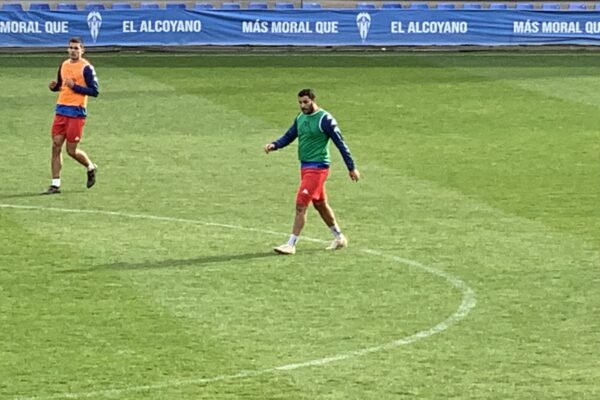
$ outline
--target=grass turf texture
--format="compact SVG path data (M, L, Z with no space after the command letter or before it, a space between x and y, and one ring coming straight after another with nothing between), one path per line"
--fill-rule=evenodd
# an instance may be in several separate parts
M600 167L597 113L600 106L600 55L510 53L254 55L89 54L100 80L100 98L89 100L89 117L82 146L100 167L97 186L86 191L84 169L65 156L62 195L37 196L49 183L50 130L55 95L46 89L63 55L0 56L1 117L0 204L118 212L201 221L213 224L0 207L0 399L122 398L134 399L597 399L600 395L599 335ZM350 241L350 249L330 254L323 251L325 244L301 239L296 257L274 256L270 248L285 241L293 218L293 202L298 176L295 147L264 156L261 146L285 132L297 112L296 92L303 87L315 87L319 103L337 118L364 178L353 185L335 148L328 189L333 207ZM463 294L442 278L421 269L362 251L368 249L417 261L459 278L473 289L478 303L466 318L444 331L411 344L321 365L282 371L259 372L382 344L431 328L457 310ZM330 240L328 231L312 209L304 236ZM218 224L258 229L251 231Z

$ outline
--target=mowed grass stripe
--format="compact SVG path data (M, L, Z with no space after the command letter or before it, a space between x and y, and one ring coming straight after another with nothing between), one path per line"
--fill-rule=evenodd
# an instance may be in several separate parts
M177 63L167 57L100 57L95 64L114 77L106 89L111 101L91 100L89 147L103 160L104 182L84 194L83 173L67 160L64 196L50 199L24 195L47 180L47 136L41 141L23 131L14 119L15 137L3 137L1 145L10 150L0 163L4 184L0 192L6 202L151 213L287 231L293 214L293 193L298 182L294 150L264 156L260 147L285 130L296 112L295 93L300 87L315 86L322 105L336 116L365 176L361 184L351 185L338 157L329 182L331 201L354 248L371 248L431 264L460 277L477 290L479 305L467 319L448 331L412 346L330 366L254 378L137 393L128 398L413 398L595 398L599 394L592 345L599 340L593 310L598 308L597 279L593 272L598 260L597 225L593 225L594 182L593 155L575 156L595 147L593 114L579 104L513 85L546 68L545 80L590 76L598 69L595 57L398 56L388 57L309 57L310 70L297 68L299 57L177 57ZM236 235L216 244L202 232L182 231L183 240L173 253L153 241L172 243L178 232L147 225L109 228L107 221L91 220L107 233L128 232L133 252L119 251L114 234L95 259L115 257L95 264L119 276L143 302L194 329L203 314L194 307L204 284L196 270L222 255L253 254L285 239ZM257 257L233 262L228 279L241 281L252 271L248 286L273 288L271 271L281 270L285 279L319 277L314 283L303 279L295 290L326 287L318 260L339 277L332 293L347 285L383 303L373 271L387 270L384 265L370 265L351 251L320 259L321 246L301 240L298 258L275 258L277 266ZM397 325L381 323L360 332L363 337L386 335L399 325L434 320L443 301L449 309L457 303L446 287L439 287L430 277L403 269L399 282L387 278L385 287L398 289L387 298L411 299L425 292L424 302L396 306ZM173 103L179 93L184 101L176 103L189 113L171 127L172 119L159 112L153 126L148 120L163 97ZM222 138L218 120L200 111L218 107L242 127ZM324 240L330 235L312 212L306 234ZM151 374L162 369L184 376L190 371L178 367L176 358L164 357ZM49 127L49 117L31 108L27 124ZM249 341L247 348L257 350L269 342L267 331L263 342ZM144 385L147 374L122 370ZM38 219L20 216L21 222L36 229ZM357 285L355 271L374 276ZM250 313L276 305L267 303L250 306ZM256 364L279 356L276 352L255 359ZM213 287L240 288L233 282L219 282ZM313 304L310 297L292 298L300 304ZM300 332L293 342L298 346L307 346ZM205 272L220 276L218 262ZM226 355L251 355L240 347ZM147 264L155 266L146 274L144 268L122 268ZM167 104L170 113L181 116L185 112ZM13 80L5 85L8 92L18 91ZM112 64L129 71L111 73ZM235 334L226 330L225 339L235 340ZM163 291L160 280L174 285ZM217 373L208 364L199 369ZM127 119L126 111L141 111ZM14 168L28 161L31 168ZM155 127L159 135L144 134ZM210 363L221 365L217 354ZM249 295L256 302L266 297Z
M4 227L11 226L12 239L4 244L6 254L2 279L6 286L4 293L6 308L2 314L8 317L3 334L3 360L6 364L3 395L42 393L49 395L64 392L69 389L92 390L101 387L127 386L134 382L150 382L165 376L197 376L208 365L204 359L218 356L219 363L211 363L207 374L240 368L244 360L226 357L227 349L218 343L213 335L207 334L198 326L193 329L175 316L156 307L156 303L138 294L119 269L93 268L98 258L123 260L131 249L123 249L124 255L106 253L107 234L101 229L102 222L95 223L94 218L85 218L85 228L79 218L70 225L68 217L54 219L51 215L46 215L45 222L31 230L32 223L9 223L12 218L5 218L3 211ZM49 260L36 263L22 263L24 247L28 249L27 260ZM70 238L78 244L66 242L57 238ZM33 243L44 243L37 252ZM172 357L176 357L177 363L164 362Z
M137 274L141 270L146 270L143 274L148 275L150 271L156 271L156 268L165 268L170 266L175 267L175 271L171 274L161 274L164 275L161 280L162 288L157 288L152 297L156 301L156 292L160 292L162 291L169 290L172 286L171 284L175 282L167 279L162 279L168 275L174 278L174 274L181 275L182 271L178 268L183 266L184 268L185 264L179 264L175 263L171 264L158 265L150 260L145 266L140 264L131 264L120 262L116 264L110 264L106 266L107 267L113 268L112 265L116 268L124 269L122 270L132 269L133 273L136 273L136 278L136 280L141 278ZM186 297L188 297L190 293L190 289L196 289L193 287L203 283L200 280L203 277L198 277L197 273L196 276L200 279L197 281L189 280L190 274L188 273L184 278L192 284L186 291L185 287L174 288L173 292L177 294L177 301L181 302L183 298L184 301ZM264 350L267 354L273 352L278 356L272 361L274 362L278 360L281 362L282 360L282 351L288 352L295 358L299 357L295 352L299 349L295 349L291 346L290 348L291 342L285 342L281 350L274 350L272 346L273 343L270 344L268 349ZM68 270L64 272L71 273L89 273L95 271L98 267L100 271L104 268L103 266L98 266L95 269L93 265L92 267L88 268L81 268L72 270ZM202 306L202 302L199 302L197 298L193 300L194 307L191 308L198 309L202 309L203 313L207 313L210 315L214 315L206 306ZM119 233L118 226L111 224L114 234L124 237L129 238L126 240L131 240L131 235L122 236L120 231ZM344 291L348 290L353 292L353 296L355 296L361 292L354 288L344 287ZM274 333L278 330L285 327L272 326L271 328L265 327L270 331ZM182 380L175 377L173 377L173 386L179 386L181 381ZM259 292L254 296L258 302L257 306L259 306L262 301ZM319 341L322 335L326 334L326 330L330 327L323 326L323 332L319 334ZM361 321L365 326L369 326L373 324L373 323L366 320ZM147 284L143 280L148 278L141 277L142 281L138 282L141 286L145 286ZM404 317L408 320L417 319L417 315L409 316ZM344 346L348 346L351 342L346 339L342 341ZM389 332L392 336L400 334L400 333L393 330ZM227 274L229 268L233 267L231 266L225 270L221 270L221 274ZM218 336L218 332L214 332L209 337L214 338ZM295 315L296 319L299 314L300 310L295 310L297 311L291 313ZM362 314L367 315L364 311L354 310L354 312ZM311 297L314 297L313 301L318 301L316 294L315 292ZM213 323L219 319L217 314L217 318L213 318L209 323ZM208 295L212 298L216 296L218 297L218 291L212 295ZM376 307L373 305L368 305L368 301L366 306L370 309ZM278 270L272 271L278 275L283 271ZM311 279L308 275L306 278L310 280L315 279L314 272ZM226 301L225 303L220 305L220 308L224 307L227 309ZM376 338L372 338L369 340L381 340L382 338L377 337ZM444 286L443 281L439 289L444 290ZM341 320L336 321L331 321L336 324L340 324ZM249 282L253 285L259 284L258 280L257 282ZM393 296L393 301L397 301L397 295ZM288 287L290 294L295 291ZM303 340L308 340L308 336L304 335ZM234 276L230 276L229 280L230 279L234 280L236 278ZM301 286L311 287L310 284L305 284ZM226 342L226 338L224 341L223 338L219 341L222 343ZM175 312L176 315L181 316L181 312ZM414 311L415 311L417 307L409 307ZM125 254L121 256L126 258L129 254ZM307 356L302 352L298 352L298 354L302 354L303 356ZM228 291L233 295L236 291ZM164 386L170 386L167 381ZM238 325L238 330L243 327L240 325ZM120 246L126 247L126 244L121 244ZM295 328L299 332L303 329ZM377 279L386 279L383 276ZM371 312L379 310L375 309L370 310ZM267 277L265 275L263 272L263 279ZM245 264L242 268L248 268ZM353 272L346 269L345 272ZM234 271L239 274L242 271ZM169 282L169 285L165 285L165 282ZM106 394L110 395L110 389ZM255 307L251 307L256 309L257 312L259 309ZM191 265L198 265L192 262ZM217 262L219 260L213 260L213 262ZM419 284L423 286L423 281ZM223 290L215 287L219 291ZM347 294L348 295L352 294L349 291ZM405 325L404 320L401 325ZM384 314L390 314L388 311ZM204 277L206 281L207 276L204 276ZM354 279L350 279L349 281L356 280ZM369 268L373 268L372 264ZM318 279L318 275L316 275L316 279ZM403 304L408 305L404 301ZM149 385L153 387L157 385ZM228 292L226 289L224 293ZM394 304L391 305L396 308ZM279 281L280 277L276 280ZM105 252L108 249L104 249ZM257 271L253 271L253 275L254 273ZM333 271L329 271L330 274ZM420 298L423 295L419 295ZM434 306L431 303L430 306ZM83 396L87 396L84 393ZM269 311L272 313L273 310ZM191 270L189 272L194 272ZM132 242L135 243L135 240ZM238 269L234 267L236 270ZM192 273L192 277L194 274ZM428 280L427 278L424 280ZM338 314L338 318L340 317ZM135 228L138 229L138 227ZM247 277L250 278L250 276ZM188 305L191 306L191 304ZM300 304L297 305L300 306ZM245 317L248 318L248 316Z
M504 268L510 268L511 266L516 269L536 267L540 259L545 261L545 257L548 256L550 262L538 267L545 269L550 266L551 271L555 263L559 266L564 262L568 264L573 264L560 259L555 259L561 252L570 253L574 252L571 250L567 250L570 246L563 245L555 252L539 255L532 254L533 250L528 247L531 243L543 243L540 253L547 253L549 249L554 249L557 247L551 243L547 244L549 234L544 229L540 230L539 227L533 227L529 229L524 228L522 233L517 231L517 236L512 238L510 242L503 245L505 246L498 246L498 243L502 243L502 238L507 230L515 226L527 225L528 223L523 224L522 221L514 221L513 218L502 216L495 216L488 218L482 218L489 212L484 205L479 204L473 206L473 209L479 210L478 218L471 218L478 224L484 222L488 222L493 225L489 227L485 226L479 231L474 231L471 236L464 238L464 243L467 247L469 243L474 242L485 248L486 251L491 251L490 244L499 247L496 251L492 252L489 257L490 265L472 266L470 267L480 267L486 269L491 266L495 266L501 269L495 273L498 274ZM518 296L512 300L515 304L502 304L504 312L510 313L510 307L521 308L527 300L518 298L524 293L519 293L519 289L517 285L513 296ZM454 203L463 204L466 200L459 197L449 204L448 199L453 197L452 195L440 196L440 191L436 191L430 197L438 200L443 199L446 206L452 209L456 209ZM458 225L461 218L443 220L440 216L433 215L431 223L437 223L437 221L445 221L445 230L449 230L448 222ZM520 258L504 260L499 263L498 257L508 250L503 247L509 248ZM489 240L490 233L498 232L496 235L501 237L494 240ZM464 218L473 214L472 210L464 210ZM562 236L558 241L561 243L569 243ZM519 251L518 243L523 243L523 251ZM406 186L415 187L420 186L413 182ZM493 221L501 221L504 227L494 226L500 224ZM416 194L420 195L426 190L417 190ZM551 309L554 305L550 304L547 306ZM503 332L496 332L501 337ZM438 212L444 212L443 207ZM544 312L544 318L549 317ZM420 221L421 227L424 221ZM513 325L509 324L509 330ZM559 278L557 275L552 278ZM595 263L594 258L591 263ZM595 260L598 258L596 253ZM460 231L461 235L465 233ZM497 292L492 295L496 296ZM439 235L436 239L440 239ZM514 282L509 285L514 285Z
M600 300L594 290L599 281L594 267L600 263L600 255L594 244L582 240L580 236L494 208L487 204L428 182L403 177L395 170L370 164L370 169L385 177L381 182L371 184L387 189L377 195L386 201L395 200L403 215L402 222L383 228L375 222L360 224L358 240L364 239L367 233L381 228L395 233L386 240L380 239L380 249L399 252L410 259L418 255L423 263L442 264L449 271L460 276L477 291L478 305L466 321L445 334L436 338L436 356L471 360L480 354L477 364L483 372L477 376L489 385L503 375L510 382L531 380L527 393L552 398L557 392L586 397L598 390L594 382L599 375L588 355L600 327L591 312L600 306ZM561 373L569 373L569 384L562 392ZM533 376L526 375L521 368L537 371L542 365L548 376L532 371ZM376 209L364 215L369 222L379 213ZM523 359L510 361L514 350L522 355ZM491 365L506 357L506 366ZM464 338L464 345L455 346L458 337ZM482 347L465 345L476 341ZM593 377L587 377L591 368ZM515 363L521 366L514 371Z
M595 222L598 218L594 201L600 194L597 183L600 178L600 167L596 160L599 148L594 118L596 107L582 105L559 97L521 87L512 80L499 79L501 72L496 71L491 78L482 79L476 67L472 73L476 77L474 82L469 78L470 68L457 69L458 82L443 83L436 79L428 80L421 90L415 89L420 95L412 101L398 102L400 112L410 104L407 114L413 121L407 120L405 125L398 123L396 133L402 135L403 147L409 156L396 159L390 154L390 162L422 178L431 179L488 201L511 212L534 219L542 218L549 224L579 234L594 242L598 234ZM514 68L504 73L506 77L517 75L526 69ZM429 109L436 117L423 120L422 109ZM432 152L429 146L422 146L425 139L438 150ZM406 131L405 126L417 127L414 131ZM560 207L568 216L556 212ZM464 96L455 96L455 90ZM531 109L532 104L539 112Z

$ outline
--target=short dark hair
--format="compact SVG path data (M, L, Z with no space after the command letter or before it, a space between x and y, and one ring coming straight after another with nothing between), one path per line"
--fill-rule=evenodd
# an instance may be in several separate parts
M313 90L309 88L305 88L307 89L303 89L298 93L298 97L302 97L307 96L312 100L315 100L316 96Z
M80 47L84 47L84 45L82 39L79 37L72 37L69 39L69 43L78 43L82 46Z

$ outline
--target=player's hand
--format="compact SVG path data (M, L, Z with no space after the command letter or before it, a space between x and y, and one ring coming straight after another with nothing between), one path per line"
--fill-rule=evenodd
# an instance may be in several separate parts
M349 171L349 175L353 182L358 182L360 178L360 172L356 169Z
M274 144L273 143L269 143L264 146L264 152L268 154L270 152L275 150L276 149Z
M51 90L55 90L57 85L57 81L54 81L54 80L49 83L49 89Z
M68 77L65 81L65 85L70 88L72 89L75 85L75 83L73 79L69 78Z

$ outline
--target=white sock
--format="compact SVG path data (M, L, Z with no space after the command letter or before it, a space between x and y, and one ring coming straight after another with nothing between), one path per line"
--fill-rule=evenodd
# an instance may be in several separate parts
M298 241L298 236L291 234L289 240L288 239L288 244L292 246L295 246L297 241Z
M339 239L342 234L340 229L337 225L333 225L329 227L331 232L337 240L338 239Z
M56 187L60 187L61 183L61 179L59 178L53 178L52 181L51 185Z
M89 170L87 171L91 171L95 169L96 167L91 161L87 168Z

